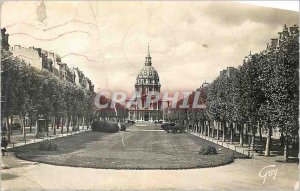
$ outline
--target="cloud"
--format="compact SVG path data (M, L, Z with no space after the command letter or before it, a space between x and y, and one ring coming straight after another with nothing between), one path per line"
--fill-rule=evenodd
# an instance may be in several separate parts
M247 21L252 21L258 23L260 23L274 27L281 25L285 23L289 25L298 24L298 12L287 11L273 8L268 8L231 2L209 2L204 6L199 9L199 11L207 15L214 21L221 25L239 25Z
M63 58L63 62L78 67L92 80L96 87L103 89L133 91L136 74L144 65L148 42L150 42L153 65L159 73L163 91L168 90L193 90L200 86L204 81L211 81L217 77L219 71L229 66L236 67L241 64L244 57L251 51L256 52L265 48L270 38L276 37L278 31L282 30L283 24L291 25L299 22L298 13L294 12L253 6L230 2L214 2L200 1L178 2L130 2L80 1L76 2L64 1L46 1L47 13L47 27L63 24L74 19L81 21L54 28L50 31L44 31L33 28L27 25L18 24L7 28L7 33L14 33L21 32L42 38L50 38L68 31L79 30L87 32L91 35L73 33L49 42L43 42L24 36L16 35L10 36L9 44L20 44L27 47L32 46L54 51L61 55L65 55L72 52L82 56L68 56ZM21 22L25 22L37 27L44 28L36 20L36 8L39 3L27 1L4 1L1 12L2 16L1 21L3 26ZM92 23L95 27L87 26L84 22Z

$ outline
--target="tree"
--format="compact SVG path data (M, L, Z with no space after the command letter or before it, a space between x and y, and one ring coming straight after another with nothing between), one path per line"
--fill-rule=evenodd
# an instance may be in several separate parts
M273 90L275 107L277 112L277 117L280 121L285 122L279 124L281 130L285 136L284 155L284 160L287 161L289 156L288 148L293 135L298 132L298 117L299 115L298 110L299 102L298 104L299 96L298 88L299 86L299 75L298 71L299 65L299 35L293 35L287 37L282 43L277 50L273 56L276 56L277 64L275 68L274 91Z

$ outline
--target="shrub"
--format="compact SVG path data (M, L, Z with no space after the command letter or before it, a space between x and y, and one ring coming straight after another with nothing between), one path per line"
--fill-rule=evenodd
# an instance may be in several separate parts
M114 122L109 122L107 128L105 128L104 132L113 133L120 131L119 130L119 128L118 123Z
M121 129L119 130L123 131L126 131L126 125L127 124L121 123Z
M91 125L91 129L94 131L100 131L101 128L108 125L106 121L93 121Z
M104 121L94 121L91 126L92 130L95 131L101 132L114 133L119 131L119 128L117 123L108 122Z
M208 145L209 146L205 146L200 149L199 154L202 155L216 155L217 153L217 151L215 147Z
M39 150L40 148L40 150L49 151L53 151L57 149L57 144L52 140L45 140L44 142L43 140L40 144Z

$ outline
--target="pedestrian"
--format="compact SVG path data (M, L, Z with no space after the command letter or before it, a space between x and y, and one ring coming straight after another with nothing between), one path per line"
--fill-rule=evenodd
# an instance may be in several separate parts
M6 131L7 130L6 125L6 121L4 121L3 124L2 131Z
M7 149L8 143L7 139L5 138L7 137L3 137L1 141L1 147L5 147L3 148Z
M4 156L5 152L7 152L8 141L7 141L6 137L3 137L1 141L1 148L2 156Z

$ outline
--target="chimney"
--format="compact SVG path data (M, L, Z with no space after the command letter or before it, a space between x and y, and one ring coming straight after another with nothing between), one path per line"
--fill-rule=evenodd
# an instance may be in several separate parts
M274 38L270 40L270 48L275 48L277 44L278 40L279 39Z
M299 27L296 25L289 27L289 31L290 35L294 35L299 33Z
M227 67L227 72L226 73L227 77L231 77L234 70L234 67Z
M220 72L220 76L225 76L226 74L226 69L225 69L221 71Z

